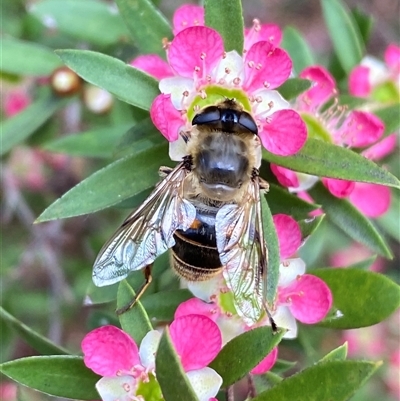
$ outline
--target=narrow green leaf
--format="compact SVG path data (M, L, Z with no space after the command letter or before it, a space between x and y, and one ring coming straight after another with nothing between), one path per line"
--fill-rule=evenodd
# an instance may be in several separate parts
M286 79L285 83L276 89L286 100L290 100L295 98L306 90L311 87L311 81L306 79L298 78L291 78L287 80Z
M149 75L115 58L96 52L85 50L57 50L56 54L62 59L65 64L73 70L85 80L110 92L123 101L145 110L149 110L152 102L159 93L157 80Z
M106 47L115 43L124 37L128 37L128 32L120 17L111 6L99 1L91 0L80 1L72 0L45 0L35 4L31 7L30 11L34 16L43 21L50 19L56 24L58 30L76 39L86 41L94 45Z
M380 228L381 228L396 241L400 242L400 220L399 216L400 206L400 201L399 197L392 193L391 205L390 209L382 216L376 220L376 222Z
M325 217L325 215L322 215L311 218L310 218L303 220L298 221L301 231L303 240L306 239L312 235L318 228L322 222Z
M288 378L277 384L272 388L256 396L252 401L285 401L293 399L293 394L296 395L296 401L347 401L368 379L381 365L381 362L354 361L341 361L335 360L316 364Z
M270 162L296 171L318 176L336 178L362 182L368 182L396 187L400 187L400 181L394 176L384 169L362 156L348 149L344 148L313 138L309 138L301 150L296 154L292 156L278 156L265 150L263 152L263 158Z
M348 344L346 341L344 344L331 351L322 358L318 363L325 361L339 360L340 361L346 360L347 356L348 348Z
M121 15L133 38L136 46L137 46L141 53L156 53L162 55L166 54L163 48L162 41L165 38L172 40L173 36L171 28L167 20L162 14L154 5L152 1L148 0L116 0L116 3L120 11Z
M364 47L368 44L369 38L374 24L374 20L373 16L364 12L361 7L357 6L356 7L356 8L351 11L353 19L357 25L363 41Z
M44 355L50 355L55 354L60 355L69 354L69 351L60 346L55 344L20 321L10 314L0 306L0 317L4 322L15 330L31 347L40 353Z
M95 384L101 378L84 365L82 357L74 356L35 356L15 360L1 364L0 367L0 372L21 384L32 388L44 393L58 397L62 397L83 400L95 400L100 398L95 388Z
M385 124L385 129L384 136L390 135L400 129L400 112L399 114L400 107L400 103L383 108L374 111L374 114L380 118Z
M179 358L174 349L169 332L169 328L166 328L161 338L156 357L156 365L157 379L160 384L165 401L199 401L191 386L180 362Z
M270 209L265 196L261 193L261 205L262 221L264 233L264 238L266 242L268 251L268 258L265 287L265 292L266 300L269 305L274 305L274 303L276 298L279 275L280 256L278 239Z
M218 31L222 36L224 43L224 48L226 52L235 50L241 55L243 51L244 39L244 26L242 5L240 0L219 1L211 0L205 0L204 4L205 12L205 21L206 25Z
M149 331L153 330L152 326L145 310L140 301L137 301L133 307L126 312L120 315L119 318L122 329L126 332L135 340L136 344L140 344L142 340ZM117 299L117 309L121 308L129 304L136 296L136 294L126 280L123 280L119 285Z
M153 186L157 179L158 169L160 165L167 165L171 164L167 154L167 145L163 144L140 153L131 155L115 162L96 172L81 182L70 190L46 209L38 218L35 222L41 222L81 215L98 211L116 204L140 192L149 187Z
M365 245L375 252L391 260L392 256L391 252L385 241L368 218L355 208L350 202L345 199L336 198L324 187L322 183L317 183L309 192L313 199L320 204L330 220L331 221L353 239Z
M277 333L273 333L271 327L266 326L253 329L234 338L225 345L209 366L220 374L223 379L223 388L233 384L250 372L258 363L278 345L286 331L281 328Z
M2 122L0 126L1 138L1 144L0 155L3 155L13 148L13 147L26 139L31 135L41 126L58 110L65 105L68 100L57 98L49 92L46 92L46 94L38 99L18 114Z
M353 268L336 269L330 268L311 270L309 273L317 276L324 280L332 291L334 302L334 307L338 310L334 315L317 324L321 326L340 329L347 329L371 326L382 321L392 314L400 305L400 287L386 276L374 272Z
M355 268L364 270L368 270L375 261L377 257L377 255L373 255L373 256L359 262L347 266L347 268Z
M297 362L287 361L288 360L277 359L277 360L271 370L272 371L276 374L280 374L285 372L294 367L297 365Z
M2 38L1 47L2 54L1 71L6 73L27 76L48 76L58 67L62 65L62 63L54 53L53 50L39 44L20 40L12 38Z
M315 60L311 49L301 34L295 28L291 27L285 27L283 33L282 48L287 50L293 62L293 68L297 75L304 69L309 66L315 64Z
M340 0L321 0L321 3L324 19L337 56L343 69L348 73L360 62L364 51L362 38L357 25L352 17L350 11L344 3Z

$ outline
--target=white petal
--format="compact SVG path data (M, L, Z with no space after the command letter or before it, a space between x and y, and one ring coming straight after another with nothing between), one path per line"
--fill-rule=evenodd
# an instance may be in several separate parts
M305 262L300 258L295 258L293 259L288 259L281 263L279 269L279 281L278 286L284 287L288 285L300 275L304 275L306 268Z
M171 160L176 161L182 161L183 157L188 155L187 154L187 146L185 142L182 137L182 136L179 135L178 139L175 141L169 143L169 156Z
M297 177L299 182L299 186L295 187L289 187L289 191L293 193L302 192L302 191L306 191L313 187L315 183L319 180L319 177L312 175L296 172Z
M368 76L371 86L375 86L381 83L390 78L390 73L384 62L372 56L366 56L361 60L361 65L369 68L369 76Z
M150 330L143 339L140 345L139 353L141 364L149 370L154 369L155 367L155 355L158 348L159 342L161 337L161 333L156 330Z
M223 315L217 319L217 324L220 329L222 336L222 345L224 345L232 339L243 333L245 330L245 325L243 321L240 317L235 315L230 317Z
M222 79L226 85L235 86L233 82L235 79L239 78L239 82L243 84L244 78L244 65L243 58L235 51L231 51L225 54L227 55L218 63L212 74L212 77L218 84Z
M196 297L206 302L211 302L214 297L219 295L221 287L222 287L221 283L221 279L218 275L210 280L198 282L187 282L187 287L192 293Z
M293 339L297 337L297 324L295 319L291 313L288 307L284 306L278 306L277 311L273 314L273 318L278 327L289 329L283 337L283 338L288 339Z
M159 88L162 93L171 95L171 100L174 107L178 110L182 110L187 108L188 97L183 95L185 92L193 96L194 88L194 83L192 79L181 77L169 77L162 79L159 83Z
M253 104L253 112L256 118L264 118L279 110L287 109L291 109L290 103L283 98L278 91L272 90L262 89L257 91L252 94L258 101Z
M200 401L209 401L210 398L216 396L222 384L222 378L212 368L207 367L200 369L191 371L186 373L195 393Z
M134 395L136 391L136 386L135 379L131 376L125 375L127 376L104 377L99 380L96 384L96 388L103 401L131 401L132 399L129 395Z

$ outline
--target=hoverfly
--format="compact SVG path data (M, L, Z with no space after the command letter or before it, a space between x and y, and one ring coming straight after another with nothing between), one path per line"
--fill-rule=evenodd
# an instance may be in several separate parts
M259 177L258 170L261 163L261 147L256 123L252 117L239 103L232 99L226 99L215 105L206 107L198 112L192 120L193 128L182 136L186 144L186 157L173 169L166 168L161 171L166 175L140 207L131 214L101 250L94 263L93 280L96 286L110 285L124 279L130 272L145 269L146 282L136 299L140 296L151 280L151 265L158 256L170 249L172 254L172 267L179 276L188 281L206 281L222 272L228 288L232 291L237 312L249 323L255 323L266 309L263 294L263 286L266 269L267 252L261 220L260 189L268 189L268 184Z

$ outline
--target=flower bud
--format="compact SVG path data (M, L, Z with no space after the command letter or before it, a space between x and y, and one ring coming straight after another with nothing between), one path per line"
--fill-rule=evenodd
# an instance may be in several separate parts
M53 90L57 95L62 96L69 96L73 95L77 93L81 90L82 85L82 81L80 77L74 72L67 67L60 67L53 72L50 78L50 84Z

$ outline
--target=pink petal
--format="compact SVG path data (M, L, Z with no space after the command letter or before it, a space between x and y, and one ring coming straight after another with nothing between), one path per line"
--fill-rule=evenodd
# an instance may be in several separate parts
M392 153L395 149L397 142L397 134L391 134L380 141L363 152L362 151L362 155L367 158L374 161L379 160L383 158Z
M192 78L196 77L200 79L206 79L206 75L210 73L212 69L222 58L224 51L223 41L218 32L210 28L203 26L196 26L185 29L177 34L171 43L168 52L168 59L172 68L177 74L188 78Z
M31 103L31 99L25 91L19 90L13 90L8 93L5 97L4 102L4 112L6 117L11 117L17 114L27 107Z
M355 184L355 182L351 181L336 179L330 178L322 178L323 183L333 195L339 198L343 198L347 196L353 191Z
M246 50L250 49L256 42L265 41L271 42L275 47L279 46L282 39L282 31L278 25L274 24L261 24L256 18L253 22L253 27L250 29L245 29L244 48Z
M84 356L84 361L85 365L96 373L102 376L115 376L119 370L129 370L135 365L139 364L139 358L138 349L132 338L122 330L114 326L109 325L100 327L88 333L82 341L81 346Z
M267 122L263 126L259 133L260 138L264 147L272 153L283 156L288 156L297 153L302 147L306 141L307 137L307 129L305 124L298 113L293 110L280 110L275 112L267 118Z
M303 70L299 75L302 78L311 80L313 83L312 87L301 95L300 98L303 101L302 108L305 111L311 110L312 111L317 109L335 95L336 95L336 84L334 79L330 73L323 66L312 66Z
M159 80L174 75L168 63L159 56L155 54L150 54L148 55L141 55L137 57L130 62L130 65L145 72Z
M349 199L360 211L368 217L375 218L379 217L388 211L391 201L391 192L390 188L381 185L357 182L352 193L350 194Z
M178 8L174 13L173 18L173 32L175 36L181 31L189 27L196 26L205 26L204 19L204 8L200 6L189 4L184 4Z
M389 66L390 69L396 73L400 73L400 47L393 43L387 47L384 56L385 63Z
M270 370L272 368L276 361L278 356L278 349L276 346L256 367L252 369L250 373L255 374L263 374Z
M156 97L151 106L150 113L151 118L153 123L166 139L171 142L177 140L179 136L180 129L185 123L182 118L180 112L174 108L172 104L170 95L161 94Z
M366 66L359 65L354 68L351 72L349 76L349 93L354 96L365 97L369 96L371 92L371 86L369 78L370 69Z
M222 345L221 333L216 323L205 316L197 315L188 315L177 318L173 321L170 326L171 337L178 355L180 356L183 367L186 372L191 370L200 369L208 365L216 356L220 350Z
M362 147L370 145L376 142L383 134L385 127L383 122L378 117L371 113L359 111L351 111L339 129L334 135L335 142L339 144L345 144L354 147Z
M305 324L313 324L322 320L328 313L332 305L332 294L329 288L323 280L313 275L307 274L300 276L286 288L280 289L278 291L279 302L288 304L291 312L296 319Z
M286 187L293 187L295 188L299 186L299 182L297 174L293 171L289 169L273 164L270 164L270 168L280 184Z
M286 52L279 48L275 48L273 44L266 41L256 42L245 55L245 78L243 87L247 92L252 92L258 89L273 89L281 85L290 75L292 67L292 61Z
M178 307L175 312L174 317L176 319L183 316L190 315L201 315L205 316L209 318L215 322L219 316L220 312L218 306L213 303L207 303L197 298L193 298L181 303Z
M273 216L274 223L277 233L279 243L280 255L280 259L284 260L293 255L297 251L301 244L301 232L299 224L291 217L288 215L282 214L278 214Z

